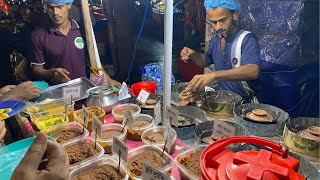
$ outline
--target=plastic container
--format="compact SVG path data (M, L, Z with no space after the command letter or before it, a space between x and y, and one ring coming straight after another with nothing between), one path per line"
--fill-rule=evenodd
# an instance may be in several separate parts
M200 150L203 151L206 147L206 145L201 145L194 147L186 150L186 151L180 153L176 156L175 161L176 161L180 172L181 178L182 179L198 180L200 178L193 174L187 168L181 164L181 162L184 158L188 158L194 153ZM200 161L199 163L199 168L200 166ZM201 171L200 172L201 174Z
M54 127L63 123L65 123L69 121L67 116L66 118L64 113L59 113L57 114L44 115L38 118L37 119L34 123L40 131L44 131L48 128L50 127Z
M288 179L300 180L305 179L298 171L300 164L298 159L296 159L288 154L288 149L283 146L279 143L268 140L262 138L246 136L234 136L219 140L207 146L202 153L200 159L201 179L217 179L221 180L227 177L230 179L248 179ZM241 144L239 143L253 144L259 147L258 150L251 148L247 149L231 147L228 145L235 144Z
M94 168L98 166L101 166L107 164L111 165L117 168L118 168L118 162L115 160L108 157L103 157L98 160L94 160L84 165L80 165L80 166L73 169L69 174L69 179L72 180L76 178L80 173L87 171ZM123 165L120 165L120 173L125 176L124 177L123 180L128 180L129 178L129 177L126 173Z
M104 122L105 111L99 107L91 106L93 107L89 107L87 108L89 115L88 122L88 126L87 128L90 133L92 131L91 127L92 123L92 113L94 112L95 114L103 124ZM82 125L84 125L84 123L82 117L82 109L80 109L74 112L74 116L77 122L78 122Z
M96 149L100 150L99 151L97 154L88 158L84 159L83 160L73 164L72 165L70 164L69 168L70 170L75 168L76 167L81 164L82 165L86 164L93 161L94 160L99 158L104 154L104 150L102 146L98 143L96 143ZM83 139L79 139L76 141L70 142L63 145L65 148L76 144L83 143L92 144L94 147L95 143L94 140L91 138L81 138Z
M127 133L127 129L125 128L123 129L123 126L123 125L115 123L110 123L112 124L107 124L103 125L102 130L102 131L111 130L116 130L121 131L122 129L124 130L123 131L121 135L118 136L119 140L124 141ZM109 138L102 138L98 136L97 137L97 142L104 148L105 152L105 153L109 154L112 153L112 149L113 137ZM94 131L92 133L92 138L94 139L96 135Z
M163 89L163 81L162 74L158 74L156 77L157 91L162 91Z
M112 109L112 112L114 120L117 123L122 124L124 119L124 114L126 109L128 105L130 105L131 111L134 110L133 113L133 115L137 115L140 114L141 110L141 109L138 105L134 104L121 104L122 105L118 105Z
M48 83L44 81L33 81L33 84L41 90L42 90L48 87Z
M141 90L141 89L145 89L146 90L152 94L155 94L156 92L157 84L154 82L139 82L137 83L136 83L131 86L132 92L134 96L138 96Z
M145 138L147 137L153 133L159 132L160 134L164 135L164 132L166 128L165 126L155 126L157 127L153 127L146 130L142 133L141 138L144 143L144 144L149 145L155 145L163 149L164 145L165 145L165 141L159 142L151 142ZM164 150L170 154L171 154L175 151L176 143L177 134L175 130L171 128L171 129L174 133L175 136L174 137L173 144L172 144L170 152L168 152L168 149L166 149Z
M147 72L147 70L144 66L141 68L142 72L141 81L144 82L150 81L149 80L149 78Z
M27 108L27 112L30 116L32 122L35 123L36 120L40 117L44 115L54 114L61 113L65 113L65 99L52 99L54 100L49 100L43 103L30 103ZM75 103L70 104L70 101L68 101L68 117L70 121L73 121L74 119L73 112L74 114L74 107Z
M128 156L128 161L129 163L130 158L134 157L134 156L147 151L154 151L157 153L162 154L162 149L156 146L152 145L145 145L143 146L142 146L133 150L129 151ZM175 162L174 161L171 157L167 152L164 152L163 155L163 157L165 160L170 159L170 163L164 167L159 169L161 171L170 173L173 166ZM130 179L139 180L143 179L142 178L141 176L136 176L132 174L128 167L128 163L126 163L125 165L126 173L129 175Z
M10 144L2 147L0 149L0 168L1 180L9 180L12 175L13 172L18 165L33 142L36 137L35 136L33 137L27 138ZM48 140L53 140L53 138L49 136L48 135ZM4 122L5 121L0 121L0 122Z
M127 138L131 140L140 141L141 141L141 136L144 131L150 128L154 125L154 120L152 116L145 114L141 114L134 116L134 118L135 121L142 120L146 120L150 122L150 124L144 126L138 127L134 127L134 126L130 128L126 126L127 128Z
M82 134L78 136L65 141L60 144L64 144L75 141L82 138L90 136L89 135L89 133L87 129L85 128L80 124L76 122L71 122L63 124L54 127L50 127L44 131L49 136L51 136L57 141L59 137L59 133L66 130L79 130L80 132L84 131L83 134Z
M176 84L175 79L175 77L173 73L171 75L171 85L175 85Z

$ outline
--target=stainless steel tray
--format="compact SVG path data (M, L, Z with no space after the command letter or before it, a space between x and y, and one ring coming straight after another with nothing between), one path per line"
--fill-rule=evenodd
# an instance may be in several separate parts
M84 99L88 97L88 95L86 92L86 91L94 86L88 79L83 77L84 78L78 78L65 83L60 84L53 86L51 86L41 91L40 96L32 100L35 101L40 102L45 100L48 99L58 99L63 98L63 88L66 87L80 86L80 96L79 98L75 98L72 100L76 101Z

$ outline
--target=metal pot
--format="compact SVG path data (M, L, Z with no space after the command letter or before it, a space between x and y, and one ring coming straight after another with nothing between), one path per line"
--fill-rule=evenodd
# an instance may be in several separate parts
M198 123L203 122L207 120L207 116L205 112L201 109L196 107L190 106L175 106L176 109L179 110L179 113L188 115L194 118L195 118L195 119Z
M271 105L265 104L247 103L249 104L245 104L237 106L234 110L234 118L235 122L240 124L247 128L252 135L263 137L272 137L282 135L285 124L285 123L288 119L289 115L284 111L281 109ZM260 123L252 121L249 121L243 118L243 114L246 109L262 109L267 111L268 112L273 112L273 114L276 114L276 117L272 117L276 119L273 123Z
M102 106L102 107L106 113L107 113L111 112L114 107L116 106L119 101L118 97L116 95L112 89L112 87L110 86L96 86L98 87L89 88L91 89L87 90L87 94L89 94L88 99L87 97L86 104L88 106ZM101 90L102 94L101 101L99 93Z
M188 84L188 82L181 82L177 81L175 85L173 86L172 91L178 93L178 94L185 90Z
M320 142L316 140L311 139L306 136L302 136L302 135L298 133L300 132L307 128L311 126L319 126L320 120L319 118L314 118L300 117L302 118L289 119L286 124L283 135L283 140L286 146L290 149L305 156L308 160L320 162Z
M202 140L203 138L207 136L211 136L213 131L213 126L215 122L220 121L218 120L214 120L212 121L206 121L201 123L196 126L195 131L196 136ZM228 122L226 121L224 122L236 128L235 135L236 136L250 136L250 132L244 127L241 125L234 122Z
M210 115L214 117L216 116L219 117L233 117L233 113L234 109L236 106L241 104L242 98L241 96L235 93L229 91L219 90L212 90L214 91L210 91L202 92L200 95L200 101L198 101L197 106L204 110Z
M186 140L193 139L195 136L194 130L196 125L198 124L195 119L195 118L189 115L181 113L179 113L179 118L183 119L187 119L187 121L191 124L184 126L182 124L178 123L179 126L177 127L172 126L172 127L177 133L178 138L182 140Z

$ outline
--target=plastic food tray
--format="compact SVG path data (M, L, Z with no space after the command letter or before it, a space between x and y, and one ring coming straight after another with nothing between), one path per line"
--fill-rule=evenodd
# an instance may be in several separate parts
M104 150L100 144L98 143L96 143L96 147L99 151L99 153L97 153L97 154L93 156L83 160L77 163L70 165L69 169L71 170L78 166L79 165L83 165L88 163L94 160L99 158L104 154ZM85 143L92 144L94 145L95 143L93 139L91 138L82 138L84 139L79 139L76 141L70 142L63 145L65 147L80 143Z
M145 145L143 146L142 146L133 150L129 151L128 156L128 161L134 156L139 154L143 152L151 150L156 152L160 154L161 156L162 150L162 149L156 146L152 145ZM169 164L162 168L160 168L161 171L170 172L174 164L174 159L172 159L170 155L166 152L164 152L163 157L165 160L170 159L170 164ZM126 172L130 177L132 179L136 180L140 180L143 178L140 176L134 176L128 168L128 164L125 164Z
M118 167L118 163L117 160L109 158L110 157L102 157L102 158L94 160L90 160L90 163L88 160L88 163L84 165L80 165L74 168L69 174L69 179L72 180L76 178L81 172L84 172L92 168L102 165L108 164L113 166L117 168ZM120 173L124 175L125 175L123 179L124 180L128 180L129 178L129 177L125 172L125 170L122 164L120 167Z
M50 127L44 131L49 136L51 136L55 138L55 139L59 138L56 136L61 132L65 130L75 129L80 130L84 130L83 134L74 138L68 140L60 144L66 144L71 142L76 141L85 137L88 137L89 135L89 133L87 129L85 128L80 124L76 122L68 122L54 127Z
M45 115L61 113L65 113L65 99L53 99L43 103L30 103L26 109L27 113L30 115L31 121L35 123L36 119L41 116ZM73 120L74 119L73 115L74 109L74 103L70 104L70 101L68 101L68 116L70 120Z
M119 140L124 141L127 133L127 129L125 127L124 130L123 127L123 125L115 123L110 123L112 124L104 124L102 128L102 131L111 130L119 130L120 132L123 129L123 130L123 131L121 135L118 136ZM104 149L106 151L104 152L109 154L112 153L112 149L113 137L108 139L106 138L102 138L98 136L96 140ZM92 138L95 138L96 135L94 131L92 133Z
M43 116L41 113L41 116L34 121L33 122L37 127L40 131L45 131L46 129L56 127L62 124L69 122L68 116L65 117L65 113L50 114L48 115L44 113ZM63 120L65 121L58 124L57 123L56 121L55 124L51 125L52 126L46 125L45 126L45 127L41 125L40 125L42 121L48 121L44 119L47 117L51 117L55 118L57 117L66 118Z
M140 141L141 141L141 136L144 131L154 126L154 120L152 116L145 114L138 114L133 117L135 120L136 122L138 118L140 120L145 120L150 122L151 123L145 126L139 127L134 127L128 128L130 127L126 126L127 130L127 138L131 140Z
M65 83L60 84L53 86L47 87L46 89L42 90L39 97L34 99L34 101L40 102L45 100L49 98L50 99L58 99L63 98L63 88L66 87L71 87L80 86L80 97L76 97L72 100L76 101L84 99L88 97L88 94L85 92L89 89L93 87L95 87L88 79L83 77L84 78L79 78L69 81Z
M195 153L196 151L203 150L205 149L207 145L201 145L194 147L187 150L178 154L176 158L175 159L177 163L180 173L181 171L180 175L182 176L181 179L188 179L193 180L197 180L201 177L198 177L190 172L190 171L181 164L180 163L183 158L187 158L191 156L191 154Z
M122 123L124 119L124 114L120 114L116 113L116 110L121 109L126 109L128 105L130 105L131 111L134 108L139 110L136 112L131 113L134 115L138 115L141 111L141 109L138 105L129 103L129 104L124 104L118 105L112 109L112 114L116 123L118 123L122 124Z
M165 145L165 141L161 142L156 142L158 143L148 141L146 138L148 136L153 133L158 132L160 132L163 136L164 132L164 131L166 127L164 126L157 126L150 128L146 130L142 133L141 138L144 143L144 144L149 145L155 145L161 148ZM175 135L173 142L174 141L171 147L171 149L169 153L167 149L166 148L166 153L167 151L170 155L171 154L175 151L176 144L177 134L175 130L171 128L172 132L173 131Z

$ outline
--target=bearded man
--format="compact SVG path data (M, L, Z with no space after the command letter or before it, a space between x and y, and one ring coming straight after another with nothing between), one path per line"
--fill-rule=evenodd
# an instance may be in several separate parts
M259 44L257 39L254 34L239 27L238 22L240 8L237 0L205 0L204 5L206 9L209 22L215 31L216 34L210 42L208 50L205 54L200 54L189 48L185 47L182 50L180 54L184 61L191 60L195 62L198 66L207 67L213 63L216 71L206 74L195 75L188 85L188 89L193 92L195 92L214 81L218 81L219 89L234 92L242 96L244 100L251 101L255 95L254 90L255 80L258 78L260 70L259 66L260 62L259 54L260 54Z

